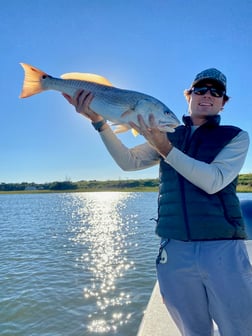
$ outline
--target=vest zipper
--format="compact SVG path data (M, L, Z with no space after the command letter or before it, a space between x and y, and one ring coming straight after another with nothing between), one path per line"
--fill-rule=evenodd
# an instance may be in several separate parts
M190 227L188 218L187 205L185 195L184 179L180 174L179 176L179 181L181 193L181 201L182 205L183 213L184 220L187 234L187 240L190 241L192 240L191 237ZM186 134L182 151L183 151L186 155L188 150L192 137L194 137L194 134L197 130L191 135L191 127L186 126L187 128L187 132Z
M188 218L187 208L186 204L184 188L184 181L182 176L180 175L179 174L179 179L181 194L181 200L183 212L184 221L186 229L187 235L187 240L190 241L191 241L191 235L189 223Z

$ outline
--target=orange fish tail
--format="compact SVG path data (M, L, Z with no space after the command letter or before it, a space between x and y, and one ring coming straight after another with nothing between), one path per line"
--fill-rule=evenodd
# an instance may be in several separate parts
M20 63L24 70L25 74L22 91L19 97L20 98L25 98L39 93L43 91L45 91L44 90L41 83L42 76L48 76L46 73L30 65L24 63Z

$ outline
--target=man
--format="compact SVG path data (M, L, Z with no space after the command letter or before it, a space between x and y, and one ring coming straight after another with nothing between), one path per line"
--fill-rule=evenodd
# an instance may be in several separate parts
M237 177L246 157L249 144L248 134L237 127L220 125L220 113L229 98L226 92L226 76L216 69L208 69L197 74L189 89L184 91L189 107L189 116L183 116L184 125L179 126L174 133L164 134L156 127L154 115L149 116L149 125L139 116L139 126L133 123L130 124L146 138L146 143L129 149L115 136L103 118L88 108L93 96L88 92L79 90L73 99L65 95L69 102L75 105L77 111L92 120L109 152L121 168L128 171L147 168L156 164L160 164L160 183L158 203L158 213L156 233L162 238L157 263L157 274L161 292L166 306L183 336L213 336L213 320L215 321L222 336L252 336L252 272L244 242L246 235L236 190Z

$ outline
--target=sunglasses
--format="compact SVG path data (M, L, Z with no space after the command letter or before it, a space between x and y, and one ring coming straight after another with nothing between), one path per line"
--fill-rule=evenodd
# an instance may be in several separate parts
M210 91L211 96L219 98L223 97L225 95L225 91L217 88L208 86L203 86L205 87L194 87L192 90L193 93L197 95L204 95L208 92L206 91Z

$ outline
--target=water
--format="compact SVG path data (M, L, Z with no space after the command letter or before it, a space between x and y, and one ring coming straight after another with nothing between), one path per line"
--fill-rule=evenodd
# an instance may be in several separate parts
M99 193L1 195L0 196L0 224L1 230L0 261L0 336L94 336L104 335L135 336L156 279L155 262L159 240L154 234L155 222L149 220L156 217L157 205L157 193L136 193L105 192ZM239 198L252 198L252 194L240 194Z
M155 259L159 240L154 234L155 222L149 219L156 216L157 193L133 193L105 192L103 193L42 194L8 195L0 195L1 231L0 258L0 327L2 336L51 336L112 335L129 336L136 335L143 313L155 282Z

